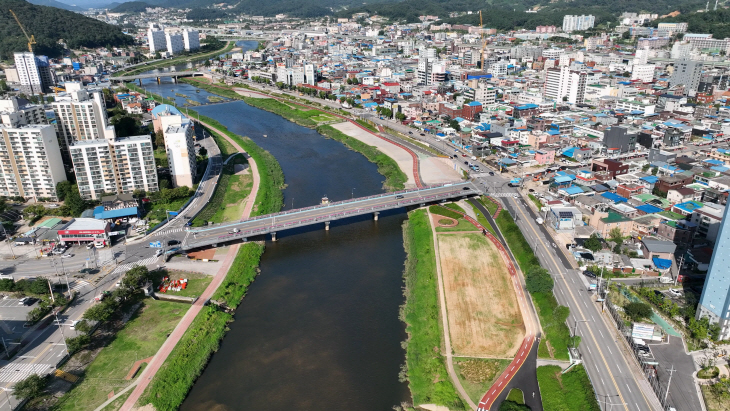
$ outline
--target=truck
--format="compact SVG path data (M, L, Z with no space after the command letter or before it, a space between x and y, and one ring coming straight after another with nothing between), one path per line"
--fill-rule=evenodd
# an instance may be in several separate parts
M521 178L512 178L508 184L511 187L517 187L519 186L521 182Z

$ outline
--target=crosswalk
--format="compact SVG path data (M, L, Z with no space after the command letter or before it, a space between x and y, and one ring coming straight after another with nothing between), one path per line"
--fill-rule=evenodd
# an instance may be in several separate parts
M0 369L0 383L14 383L22 380L33 374L37 374L43 376L55 369L55 365L51 364L25 364L11 363Z
M183 231L183 227L179 227L177 228L173 228L165 230L160 231L152 234L152 236L158 236L163 235L180 232Z
M78 290L90 284L88 281L80 280L75 280L68 285L70 285L70 289L74 291Z
M153 263L158 260L159 257L152 256L148 258L134 262L121 265L116 268L111 274L115 274L125 272L137 265L146 266Z

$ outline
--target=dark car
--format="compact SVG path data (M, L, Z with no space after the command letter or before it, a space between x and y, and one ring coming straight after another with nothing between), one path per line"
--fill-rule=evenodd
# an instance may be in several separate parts
M398 195L397 194L396 199L403 199L404 198L403 195Z
M591 271L587 270L582 274L590 278L595 278L597 277L595 273Z
M178 240L169 240L168 243L169 246L174 245L176 245L180 243L180 241Z
M491 172L490 170L489 174L490 176L494 176L494 172Z
M469 164L468 161L464 161L464 164L467 165Z
M425 134L424 133L420 133L420 136L425 136Z
M531 193L535 191L534 189L529 189L528 191Z

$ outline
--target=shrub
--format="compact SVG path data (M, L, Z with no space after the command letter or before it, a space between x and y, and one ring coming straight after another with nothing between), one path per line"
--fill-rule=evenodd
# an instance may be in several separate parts
M429 211L434 214L435 214L451 218L456 219L462 218L462 215L448 208L437 205L433 205L429 207Z
M651 316L652 312L651 306L647 304L639 302L632 302L624 305L624 310L627 316L636 322L640 321Z
M526 285L527 288L530 293L541 292L551 292L554 286L554 281L547 269L539 267L532 267L527 273L525 277Z
M36 374L33 374L28 377L16 383L13 390L13 395L17 398L23 400L30 400L36 398L42 394L47 386L48 380L46 377L42 377Z
M68 348L68 351L72 354L80 350L85 346L89 344L91 340L89 334L82 334L78 336L66 339L66 344Z

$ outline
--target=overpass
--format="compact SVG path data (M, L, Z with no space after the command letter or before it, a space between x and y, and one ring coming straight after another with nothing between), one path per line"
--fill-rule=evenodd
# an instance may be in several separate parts
M188 70L186 71L173 71L157 73L151 73L131 75L122 76L114 77L109 77L109 81L118 81L123 82L128 81L139 80L141 85L141 80L149 78L156 78L159 83L161 77L172 77L175 82L178 77L187 77L204 76L203 72Z
M379 212L392 209L462 198L481 194L476 185L471 182L458 183L412 189L337 202L319 205L251 218L247 220L219 225L214 227L188 230L180 248L187 251L192 249L235 241L247 241L248 237L268 234L272 234L272 240L276 241L276 232L322 223L327 231L331 221L372 213L377 221Z

